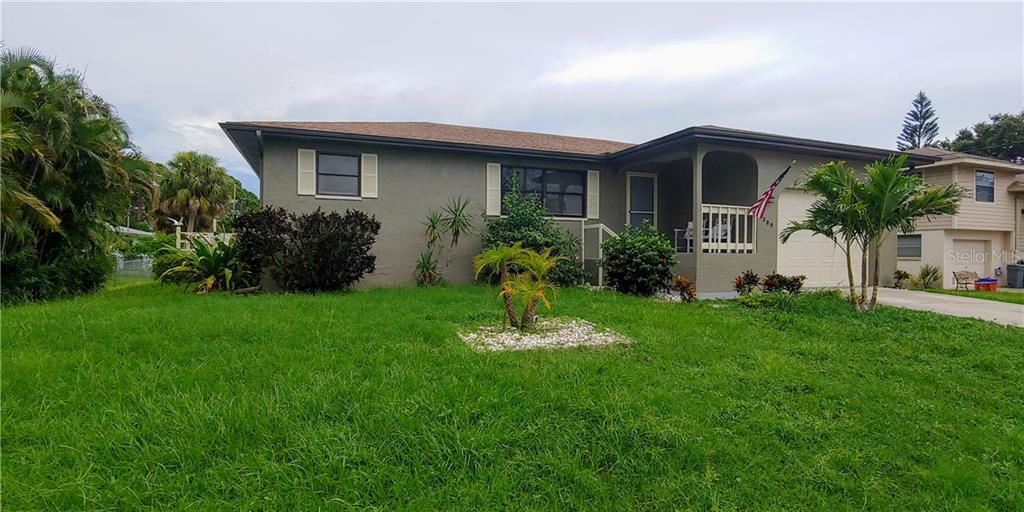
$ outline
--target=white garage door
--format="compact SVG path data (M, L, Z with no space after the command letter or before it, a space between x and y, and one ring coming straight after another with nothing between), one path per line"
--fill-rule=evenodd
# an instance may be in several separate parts
M808 232L800 232L793 235L785 245L780 242L778 250L778 272L785 275L806 275L805 287L840 287L848 285L845 253L830 240L821 236L813 236ZM779 215L778 226L781 231L792 220L805 220L806 211L815 200L815 196L796 190L784 190L778 200ZM859 282L861 263L860 251L856 250L853 259L855 282Z
M987 260L987 242L983 240L975 240L953 239L954 258L952 268L953 271L974 271L981 277L985 277L989 275Z

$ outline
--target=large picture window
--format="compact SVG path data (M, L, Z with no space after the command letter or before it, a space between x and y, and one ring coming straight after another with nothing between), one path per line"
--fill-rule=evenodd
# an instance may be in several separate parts
M976 171L976 179L975 198L976 202L994 202L995 188L995 177L993 172L983 171Z
M542 169L538 168L502 166L502 197L515 188L523 195L540 199L549 214L554 216L581 217L585 215L586 179L586 171Z
M316 194L321 195L348 196L360 196L360 158L356 156L322 153L317 152L316 179Z

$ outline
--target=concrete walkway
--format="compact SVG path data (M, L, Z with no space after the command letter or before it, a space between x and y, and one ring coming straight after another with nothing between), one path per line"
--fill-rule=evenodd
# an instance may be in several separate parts
M1024 305L1006 303L1002 302L953 295L887 288L879 288L879 304L924 311L928 311L955 316L976 318L992 321L1000 324L1024 327Z

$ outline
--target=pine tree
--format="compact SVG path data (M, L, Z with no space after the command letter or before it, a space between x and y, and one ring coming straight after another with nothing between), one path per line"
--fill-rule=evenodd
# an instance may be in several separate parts
M939 134L938 120L930 100L923 91L919 91L912 103L912 108L905 116L902 131L898 138L898 149L902 151L934 145L933 141Z

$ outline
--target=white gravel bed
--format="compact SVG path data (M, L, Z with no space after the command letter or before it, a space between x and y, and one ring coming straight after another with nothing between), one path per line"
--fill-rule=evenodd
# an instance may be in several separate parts
M475 330L458 333L461 339L478 350L501 351L580 347L597 347L615 344L628 344L634 341L609 329L599 329L593 324L581 319L538 319L532 331L524 332L510 328L503 329L500 325L494 326L483 326Z

